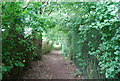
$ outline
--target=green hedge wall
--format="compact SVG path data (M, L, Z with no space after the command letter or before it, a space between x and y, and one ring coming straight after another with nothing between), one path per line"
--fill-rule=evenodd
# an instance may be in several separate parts
M78 13L70 18L68 18L68 21L67 21L65 26L70 28L69 32L71 32L72 33L68 33L69 37L68 39L73 42L69 42L65 43L68 44L68 50L66 53L68 52L68 56L71 55L69 52L71 50L73 60L74 60L79 69L83 74L86 78L119 78L120 70L120 22L118 18L118 3L108 2L104 2L96 3L93 2L89 3L81 3L83 6L80 7L84 9L80 11L84 12L82 14ZM67 24L68 22L69 24L69 25ZM69 46L70 44L71 46L71 47Z

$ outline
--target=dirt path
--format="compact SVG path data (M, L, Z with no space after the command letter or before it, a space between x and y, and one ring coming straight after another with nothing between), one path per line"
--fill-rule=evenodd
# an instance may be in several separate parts
M55 50L48 54L43 56L43 61L35 61L31 63L32 68L30 70L30 68L24 73L24 77L22 78L27 79L74 79L77 77L73 77L73 75L76 71L76 68L72 61L68 60L66 60L65 61L64 56L62 56L60 51ZM81 77L80 75L79 77Z

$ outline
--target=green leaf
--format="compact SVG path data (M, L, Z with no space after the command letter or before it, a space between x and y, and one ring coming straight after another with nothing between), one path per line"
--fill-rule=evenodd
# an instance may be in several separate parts
M120 51L117 51L113 53L116 55L120 55Z
M23 63L19 63L17 64L21 67L24 67L24 64Z
M16 67L17 66L18 67L19 66L18 63L14 63Z
M6 72L7 71L7 67L6 66L2 66L2 71Z

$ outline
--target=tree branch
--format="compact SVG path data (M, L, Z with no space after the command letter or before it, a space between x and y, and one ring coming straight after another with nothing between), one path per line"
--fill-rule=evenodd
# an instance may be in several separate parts
M52 10L48 13L48 17L50 15L53 10Z
M43 15L47 7L47 6L43 8L43 10L42 15ZM45 1L47 2L44 2L44 4L47 4L49 0Z

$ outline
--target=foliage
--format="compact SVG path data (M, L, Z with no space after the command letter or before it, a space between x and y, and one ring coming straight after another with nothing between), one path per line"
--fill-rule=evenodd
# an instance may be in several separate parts
M50 52L51 50L52 52L53 47L52 43L48 42L45 42L44 40L42 47L42 54L46 54Z
M40 15L42 11L39 11L41 6L42 6L42 3L38 3L28 2L29 3L23 2L3 2L2 5L2 25L2 36L3 34L2 41L3 41L2 44L3 44L2 49L2 64L3 78L11 78L13 77L9 75L13 75L14 78L22 69L24 67L29 65L30 61L32 61L40 52L37 51L38 49L41 50L42 42L42 32L44 28L43 23L45 20L45 18L44 18ZM15 74L14 74L15 71L17 73ZM27 30L24 29L28 28L27 29ZM13 71L14 71L13 74L12 71Z
M90 2L85 3L83 2L79 3L75 2L76 3L63 2L65 3L61 2L57 8L61 8L57 11L59 12L60 11L62 13L58 13L54 11L51 15L54 19L50 19L53 21L56 20L57 26L56 24L57 29L55 31L52 28L49 34L50 35L52 36L50 38L54 39L54 38L58 37L62 45L63 53L65 56L69 57L75 61L79 68L84 68L81 70L86 70L86 74L88 75L88 78L100 78L101 72L107 78L116 78L120 71L120 58L119 50L120 45L119 41L120 23L117 16L118 8L118 3L108 2L102 2L98 3ZM58 17L57 18L55 17L54 16L54 15ZM63 33L58 33L61 31ZM53 13L57 13L56 15ZM99 71L98 72L98 73L95 72ZM98 76L95 75L98 74Z
M93 2L58 2L60 3L54 2L44 2L40 3L30 2L3 2L2 7L3 8L2 13L2 18L3 24L2 22L2 27L3 39L2 37L3 45L3 64L2 62L3 70L3 74L9 74L16 68L18 69L28 65L33 58L39 55L42 49L42 39L43 37L47 39L47 41L52 41L52 43L60 42L62 46L62 51L65 56L68 57L74 61L81 72L82 70L83 75L87 74L87 78L104 78L114 78L118 78L120 71L120 37L120 22L118 19L117 15L119 10L118 9L118 3L112 2L101 2L97 3ZM50 50L48 44L43 45L44 50ZM48 48L45 47L48 46ZM52 46L51 44L50 47ZM102 77L101 76L102 73Z

